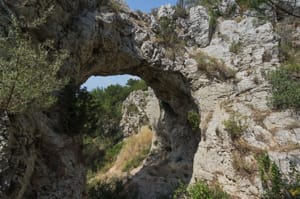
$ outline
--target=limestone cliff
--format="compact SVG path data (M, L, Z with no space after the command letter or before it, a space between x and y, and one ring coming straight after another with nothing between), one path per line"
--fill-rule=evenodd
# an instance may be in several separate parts
M160 112L155 115L159 119L153 122L156 138L152 151L144 166L130 181L127 186L129 194L135 190L138 194L138 198L149 199L164 197L169 198L179 182L189 183L197 179L203 179L220 185L223 189L236 198L259 198L263 192L255 158L257 152L266 151L285 173L289 172L289 166L292 161L300 170L300 137L299 114L290 110L280 111L271 109L267 99L270 94L270 88L266 74L280 66L280 37L275 31L276 21L263 20L257 17L255 11L241 12L234 0L222 2L220 9L226 17L219 17L214 24L210 23L212 17L204 6L192 7L184 18L175 16L175 10L170 6L161 7L155 16L131 11L119 1L97 0L63 0L59 1L41 0L2 0L5 4L20 20L24 20L24 29L30 33L36 42L53 39L57 48L67 49L71 55L67 63L61 70L61 75L71 76L70 86L78 87L92 75L132 74L140 76L153 90L160 103ZM67 125L68 111L71 107L69 90L62 90L58 104L45 112L32 111L25 114L11 117L11 131L0 131L10 135L5 137L1 134L1 156L6 158L7 167L0 166L0 198L32 198L45 199L64 198L68 199L85 198L85 172L82 159L80 135L72 135L74 129ZM223 123L233 115L241 117L246 127L243 134L236 140L232 140ZM173 31L180 40L184 41L171 46L160 39L162 20L172 20ZM52 5L54 6L46 22L37 28L26 27L26 22L33 21ZM199 130L192 127L187 115L192 111L200 114L201 121ZM7 19L8 11L1 3L0 30L5 31L8 23ZM237 169L235 163L236 157L252 168L249 175ZM296 46L300 38L299 23L295 23L291 28ZM0 125L7 122L3 118ZM8 144L2 144L6 139Z

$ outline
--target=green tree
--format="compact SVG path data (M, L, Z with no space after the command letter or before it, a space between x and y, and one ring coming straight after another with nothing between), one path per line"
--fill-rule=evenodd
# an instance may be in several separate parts
M29 34L22 32L16 17L11 16L11 23L9 27L7 35L0 37L0 112L19 113L27 109L29 105L33 105L39 108L45 108L52 104L55 100L53 92L60 89L65 85L66 81L65 79L59 79L57 75L58 71L68 56L67 52L62 50L58 51L54 50L52 41L48 41L34 45Z

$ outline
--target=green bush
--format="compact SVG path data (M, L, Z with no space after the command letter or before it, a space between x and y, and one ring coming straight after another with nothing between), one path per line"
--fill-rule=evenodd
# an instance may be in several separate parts
M258 156L257 159L258 162L260 175L264 192L263 199L288 199L286 198L295 199L299 199L300 197L300 189L299 191L300 183L300 175L299 171L296 171L292 164L290 164L291 168L291 172L288 177L288 179L282 174L278 166L269 158L268 154L265 153Z
M179 0L176 5L175 8L175 12L174 17L175 19L180 18L186 18L188 15L187 11L184 6L184 4L182 0Z
M232 140L238 139L248 127L245 123L245 118L244 118L237 114L232 114L228 120L223 121L223 126L224 124L225 129L229 134Z
M98 182L96 185L89 188L88 189L87 194L88 192L88 198L91 199L126 199L126 196L124 196L124 186L121 180L113 180L109 182L101 181L103 182Z
M183 54L185 46L185 41L179 38L176 31L176 25L174 19L171 19L167 17L162 17L159 22L160 26L160 30L158 34L157 35L157 42L161 44L165 47L166 51L166 57L173 60L176 58L176 54Z
M300 107L300 83L299 79L300 73L300 64L291 64L280 68L275 71L271 72L269 77L269 81L272 86L272 96L270 99L271 104L276 108L281 109L292 108L299 109Z
M166 17L162 17L159 22L160 30L158 36L161 40L160 40L164 45L169 47L176 43L178 39L175 31L176 27L174 20L170 18Z
M187 115L187 119L189 123L193 130L197 130L199 129L200 121L200 116L198 112L194 111L189 111Z
M180 181L179 184L179 185L174 192L173 197L173 199L180 199L185 197L183 196L187 196L188 192L187 191L187 185L186 185Z
M187 193L187 198L192 199L230 199L230 196L225 192L218 186L211 186L211 187L205 182L201 181L197 181L197 182L189 187L188 186Z

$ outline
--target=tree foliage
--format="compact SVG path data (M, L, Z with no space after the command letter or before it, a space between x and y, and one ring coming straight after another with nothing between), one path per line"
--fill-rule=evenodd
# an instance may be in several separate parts
M191 112L190 110L187 114L187 118L188 122L192 128L192 130L197 130L199 129L200 121L200 116L198 112L193 110Z
M58 90L64 86L67 80L63 79L59 79L57 75L58 71L68 56L67 52L62 50L58 51L54 50L52 41L48 41L34 45L29 34L22 32L17 20L13 15L12 18L11 23L7 35L1 37L0 40L0 110L9 112L10 113L19 113L27 109L29 105L33 104L40 108L45 108L52 104L55 100L53 93L53 91Z
M282 109L289 108L299 109L300 107L300 78L299 80L300 74L300 64L294 63L292 63L288 65L280 68L275 71L271 72L269 80L272 86L272 96L270 99L272 105L276 108Z
M85 102L82 101L79 103L83 104L81 106L85 103L87 116L85 120L84 133L86 134L98 136L105 136L110 135L112 136L117 134L119 130L119 123L121 119L121 110L123 102L129 94L131 92L135 90L143 90L147 89L147 86L143 80L139 80L129 79L126 86L116 85L111 85L106 88L97 88L93 90L89 93L89 97L85 97Z
M80 118L81 127L79 132L84 135L84 152L86 159L86 164L89 170L93 172L100 169L105 169L107 163L111 163L116 153L110 153L110 151L115 151L116 144L122 139L122 133L119 125L122 115L121 111L123 102L130 93L135 90L146 90L148 85L142 80L129 79L126 86L116 85L112 85L105 88L98 88L91 91L92 92L81 91L78 97L76 107L77 112L75 117ZM101 156L105 158L102 161L100 158Z

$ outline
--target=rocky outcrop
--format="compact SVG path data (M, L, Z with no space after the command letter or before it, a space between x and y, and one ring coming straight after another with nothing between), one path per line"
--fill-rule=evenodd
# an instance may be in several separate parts
M158 19L161 19L163 17L169 18L173 18L173 16L175 12L174 8L170 5L172 4L167 4L169 5L162 6L158 9L157 16Z
M153 114L142 109L144 100L148 101L148 97L142 98L136 92L123 103L134 103L141 117L130 116L127 106L128 119L139 121L145 114L151 122L153 117L153 127L156 133L151 152L140 171L127 183L128 192L137 191L138 198L148 199L163 197L169 198L180 181L187 184L197 179L202 179L219 184L225 191L238 198L259 198L262 193L262 186L257 169L256 154L262 152L267 152L273 161L279 165L283 172L287 173L291 162L295 163L298 170L300 157L299 148L300 140L299 115L290 110L282 111L274 111L268 105L267 99L271 93L266 74L280 65L279 48L280 37L274 32L274 25L267 20L263 21L256 17L234 13L232 18L218 18L214 33L209 30L209 15L206 8L199 6L191 9L188 18L177 18L176 25L181 24L175 31L179 38L183 38L187 43L181 49L170 53L170 48L159 41L159 17L131 12L119 2L91 0L64 0L54 3L53 13L48 16L46 23L34 29L26 26L26 22L31 21L49 8L49 1L4 1L6 5L20 20L24 20L24 27L32 36L34 41L54 40L57 48L67 49L71 56L61 71L61 75L67 75L72 79L70 86L79 87L89 76L98 75L131 74L140 76L152 89L159 100L160 112ZM85 198L85 173L82 161L80 136L72 135L73 129L68 120L72 107L70 102L70 90L66 89L61 92L57 105L44 112L31 112L13 118L9 143L12 147L10 153L13 158L9 159L12 169L5 170L5 176L10 176L11 185L7 188L2 186L7 179L1 179L1 198ZM247 128L238 139L233 140L223 123L233 115L238 115ZM201 118L200 129L195 128L187 118L190 111L199 113ZM7 10L1 9L0 31L7 29ZM162 9L159 15L174 18L172 9L168 6ZM245 174L236 164L236 159L250 167L250 174ZM230 3L221 5L226 13L233 1L222 1ZM124 125L128 133L137 126ZM151 106L157 107L157 101Z
M210 27L209 29L209 24L210 16L209 16L207 8L206 8L202 6L195 6L197 7L192 7L190 10L189 17L190 15L190 25L188 31L189 31L188 34L195 42L199 47L204 47L208 45L210 41L209 35Z
M159 102L151 88L146 91L140 90L132 92L124 101L122 107L122 118L120 124L123 133L125 137L127 137L133 134L139 133L142 126L148 125L153 128L156 126L160 116L160 109Z

